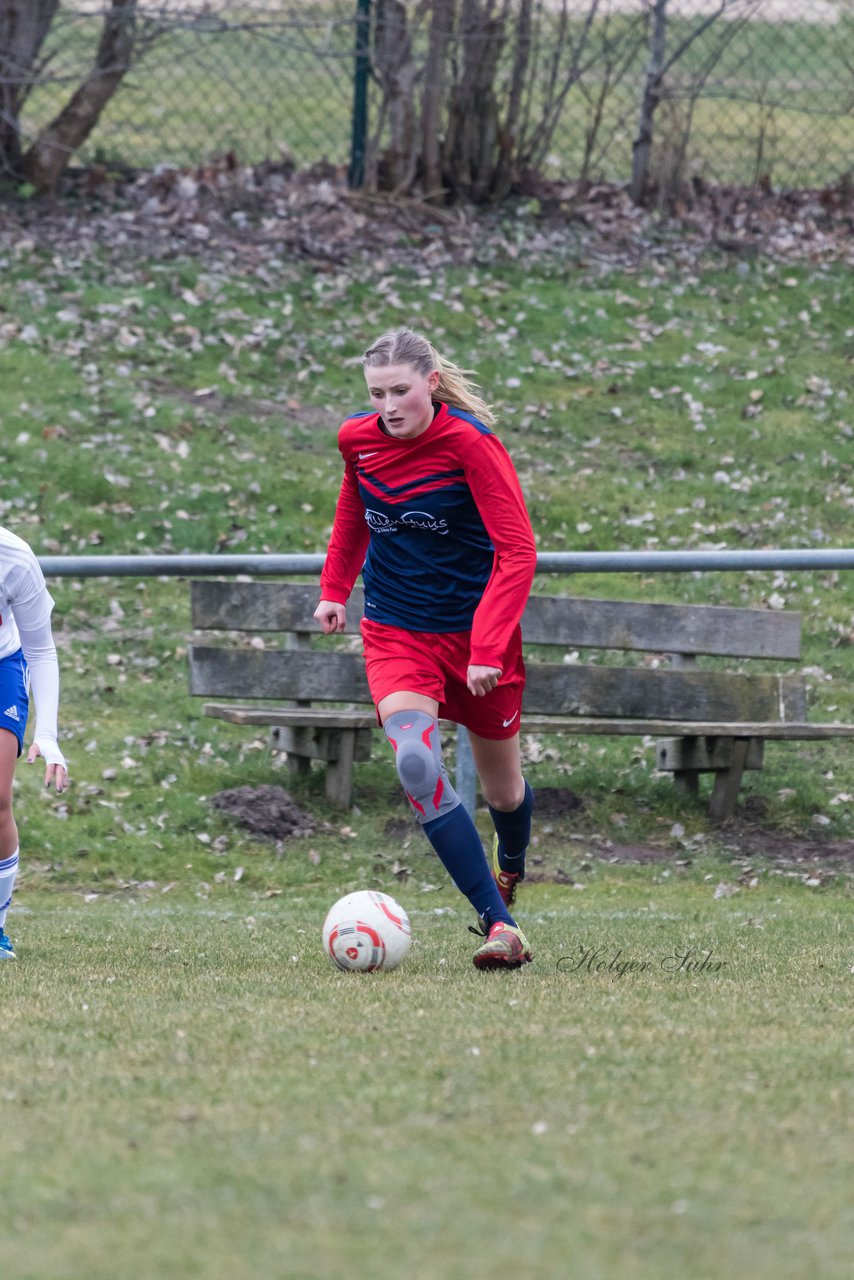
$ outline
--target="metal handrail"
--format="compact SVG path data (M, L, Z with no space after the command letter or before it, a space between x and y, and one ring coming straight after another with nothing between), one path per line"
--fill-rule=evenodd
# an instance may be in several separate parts
M708 549L692 551L635 551L543 552L537 556L537 573L687 572L773 570L813 570L854 569L854 548L829 549L790 550L771 549L753 550ZM239 575L319 575L325 560L325 554L177 554L164 555L90 555L40 556L39 560L45 576L52 577Z

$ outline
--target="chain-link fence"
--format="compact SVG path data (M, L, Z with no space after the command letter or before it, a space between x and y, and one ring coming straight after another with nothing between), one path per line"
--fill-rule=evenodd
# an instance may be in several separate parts
M248 0L246 4L225 0L137 0L134 62L80 153L80 159L143 168L160 164L195 165L230 152L250 164L288 152L301 167L325 157L337 164L349 161L354 69L355 0ZM22 123L26 143L54 115L92 64L109 4L104 0L74 0L60 6L49 33L39 84L28 97Z
M325 158L337 166L351 166L360 64L366 109L363 133L356 119L356 146L364 145L366 180L381 183L390 158L401 162L400 176L416 179L422 153L398 156L402 136L449 128L448 103L427 97L440 81L451 98L478 80L477 92L463 101L464 115L499 134L512 128L519 150L510 159L557 178L628 182L648 125L647 176L660 190L693 181L792 187L830 184L854 168L854 0L491 0L227 0L137 0L134 61L77 157L136 168L167 164L195 166L227 153L248 164L288 153L300 167ZM25 145L56 113L91 67L102 29L107 0L78 0L57 6L34 84L19 117ZM364 55L356 55L361 20ZM441 163L457 163L451 148Z

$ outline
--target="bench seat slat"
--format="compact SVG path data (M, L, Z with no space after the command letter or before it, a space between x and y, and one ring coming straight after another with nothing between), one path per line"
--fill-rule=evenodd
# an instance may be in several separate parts
M838 723L786 722L746 722L742 723L684 720L601 718L562 716L542 717L523 715L521 735L529 732L558 733L571 736L600 735L629 736L633 735L701 737L764 738L779 740L817 740L854 737L854 725Z
M854 737L854 725L839 723L783 722L751 721L735 725L731 722L583 717L579 716L542 716L524 714L521 733L555 733L577 735L720 737L768 738L778 740L817 740ZM231 703L205 703L202 714L242 725L275 726L303 726L334 729L362 729L378 727L375 713L356 709L298 708L276 705L243 705Z

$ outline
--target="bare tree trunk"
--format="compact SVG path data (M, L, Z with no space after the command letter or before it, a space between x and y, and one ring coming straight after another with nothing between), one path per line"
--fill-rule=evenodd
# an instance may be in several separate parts
M0 0L0 172L16 177L20 176L22 151L19 119L21 108L37 76L37 61L44 40L59 6L59 0Z
M505 194L512 182L514 163L519 151L519 131L523 100L531 54L532 34L532 0L521 0L514 36L514 50L507 109L498 139L499 153L496 159L492 193L500 196Z
M111 0L111 9L104 19L104 26L95 61L90 73L58 115L46 127L23 158L21 167L23 175L40 194L53 190L70 157L85 140L97 123L103 109L120 84L131 63L136 31L136 0Z
M414 88L417 77L417 67L412 54L412 45L405 6L398 0L381 0L377 18L374 70L383 88L384 104L390 127L390 142L381 160L380 186L393 191L402 191L412 184L417 169L417 140L416 109Z
M735 20L726 24L727 31L707 58L704 67L694 75L690 98L692 112L699 93L725 46L761 4L761 0L719 0L716 8L708 12L685 35L673 51L666 58L665 51L667 35L667 0L654 0L652 35L650 45L650 57L638 125L638 135L633 145L633 158L631 196L636 203L642 203L647 190L653 135L653 116L664 94L664 81L669 71L698 39L724 15L732 15ZM684 145L687 149L688 136L686 132Z
M494 17L492 0L464 0L460 41L463 52L463 66L449 103L447 135L443 155L444 169L453 191L479 203L491 196L494 158L499 136L498 111L495 90L496 75L505 37L505 12Z
M423 188L428 199L436 199L442 191L443 183L441 163L441 123L443 100L444 70L454 17L454 0L435 0L432 9L422 111L422 124Z
M661 98L667 28L667 0L654 0L652 19L653 24L650 42L650 53L639 115L637 136L633 144L632 174L630 192L632 200L638 204L642 203L647 187L653 137L653 119Z

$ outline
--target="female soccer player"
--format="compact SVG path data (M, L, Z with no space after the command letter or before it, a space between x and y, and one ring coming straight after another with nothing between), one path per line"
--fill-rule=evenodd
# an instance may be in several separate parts
M22 751L28 713L28 692L31 685L36 705L36 725L33 740L26 757L31 764L40 756L45 760L45 784L62 793L68 781L66 762L57 742L57 716L59 696L59 671L50 618L54 602L48 592L39 563L27 543L0 526L0 959L16 959L14 948L4 929L19 862L18 833L12 810L12 789L15 764Z
M516 968L533 959L529 945L509 910L524 873L534 796L521 771L519 733L524 674L519 624L536 568L535 541L519 483L509 455L491 429L494 417L465 372L441 357L425 337L403 327L383 335L364 353L363 364L372 411L350 416L339 429L339 448L346 464L315 615L326 634L344 630L348 597L361 570L365 589L365 615L361 623L368 681L379 719L394 750L397 771L412 809L452 880L479 914L486 939L472 957L478 969ZM469 732L473 757L495 829L492 870L476 828L450 781L442 759L438 718L464 725Z

